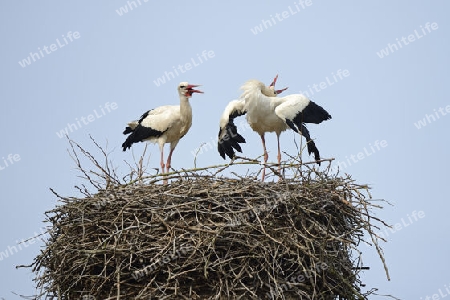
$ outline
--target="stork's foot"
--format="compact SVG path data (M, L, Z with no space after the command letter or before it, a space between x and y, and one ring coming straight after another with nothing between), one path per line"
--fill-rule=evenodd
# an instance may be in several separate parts
M279 165L278 170L278 182L283 182L284 180L284 175L282 171L281 165Z
M265 178L266 164L264 163L262 164L263 166L261 173L262 174L261 177L261 182L264 182Z
M261 177L261 182L264 182L265 178L265 170L263 169Z
M160 164L161 168L161 173L164 178L163 183L163 185L167 185L168 184L168 180L167 180L165 175L163 174L166 174L168 171L168 167L166 170L166 165L163 163Z
M278 183L283 183L285 180L284 176L280 174L278 177Z

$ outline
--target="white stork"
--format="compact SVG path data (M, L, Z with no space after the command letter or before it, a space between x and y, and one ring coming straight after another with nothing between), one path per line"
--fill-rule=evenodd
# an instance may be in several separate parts
M247 113L246 109L244 109L245 105L245 99L241 99L237 100L232 100L226 107L221 117L220 121L220 125L218 143L218 150L220 155L225 159L225 154L232 159L235 155L233 148L242 153L242 150L239 143L245 143L245 139L237 132L237 128L233 122L236 117L243 115ZM269 88L263 89L262 92L268 97L275 97L282 92L287 89L287 87L283 89L279 90L275 90L275 86L278 76L277 74L273 81L269 86Z
M225 159L225 155L233 159L235 155L235 151L242 152L239 143L245 143L245 139L237 132L237 128L233 122L236 117L245 114L248 122L251 128L260 135L262 142L264 153L264 166L267 162L268 158L265 142L265 132L275 132L277 136L279 171L281 167L281 154L279 137L282 132L289 128L299 133L305 137L309 154L314 153L315 159L320 166L320 154L304 123L313 123L318 124L326 120L331 119L331 115L324 109L312 101L302 94L293 94L283 97L275 97L284 90L275 90L274 88L278 75L272 84L268 87L258 80L248 80L241 88L243 91L239 100L235 100L229 103L221 117L218 141L218 150L221 156ZM262 181L264 181L265 175L265 165L262 172Z
M192 88L199 86L182 82L177 87L180 99L180 105L162 106L148 111L143 114L139 120L130 122L122 134L130 134L122 145L124 151L130 148L133 143L146 141L150 141L159 145L161 156L160 162L162 173L169 172L171 165L171 158L174 150L179 141L188 131L192 124L192 109L189 102L189 98L191 98L193 93L203 93L203 92ZM164 147L165 143L170 143L170 152L165 165L164 163Z

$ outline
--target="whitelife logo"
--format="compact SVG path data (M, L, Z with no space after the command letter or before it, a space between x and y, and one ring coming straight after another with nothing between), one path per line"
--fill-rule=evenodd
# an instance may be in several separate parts
M441 288L438 289L437 293L435 293L432 295L431 296L427 295L424 297L420 297L421 300L439 300L445 298L450 295L450 289L448 285L446 284L443 286L445 287L445 291Z
M356 155L352 154L351 153L350 158L346 156L344 161L337 161L337 165L334 165L332 168L333 171L337 171L338 169L341 171L349 167L353 164L355 164L364 159L380 151L384 148L388 146L388 144L386 140L376 140L373 146L370 142L369 145L370 149L366 149L368 148L364 146L363 151L358 152Z
M437 23L435 22L431 23L427 22L424 29L421 25L420 27L423 35L422 35L416 30L415 29L413 34L410 34L406 37L402 36L400 40L396 38L397 43L392 44L388 43L387 47L375 53L379 56L377 57L383 58L394 52L399 50L400 47L400 49L404 46L406 46L415 41L422 38L432 31L436 30L439 28Z
M2 261L9 257L10 257L15 254L33 244L39 239L45 239L48 237L48 233L47 228L42 227L41 229L40 227L40 234L36 233L35 231L33 237L26 239L21 239L21 241L17 240L16 241L17 246L8 246L4 251L0 251L0 261Z
M296 14L297 14L308 7L312 5L312 0L300 0L297 2L292 3L294 4L295 8L291 7L289 4L288 9L289 10L286 10L281 13L276 13L275 16L271 15L269 20L266 20L262 19L260 24L249 30L255 35L259 34L257 33L262 33L264 30L269 28L277 24L277 19L279 23L280 22Z
M12 165L16 162L18 162L22 159L21 158L19 154L10 154L12 153L8 154L7 158L5 160L5 157L2 157L3 162L0 162L0 171L1 171Z
M434 115L432 114L426 114L424 118L415 123L414 124L417 129L420 129L428 124L430 124L438 119L440 119L440 115L437 112L439 111L442 116L446 116L449 112L450 114L450 105L448 105L445 107L445 111L444 112L444 108L440 107L437 111L435 108L434 111Z
M184 74L186 72L190 70L194 67L196 67L207 61L209 57L210 59L215 57L215 55L214 51L210 50L209 51L203 50L202 54L200 56L197 52L197 59L192 58L191 57L190 62L186 62L185 64L179 64L178 67L173 66L173 72L171 71L167 72L166 70L162 76L153 81L156 86L158 87L164 84L172 79L174 79L179 76L180 76L180 73Z
M138 3L140 7L144 3L146 3L150 1L148 0L137 0L135 1L127 1L127 5L125 5L116 10L116 12L120 17L127 13L132 11L136 8L138 8Z
M66 35L62 34L62 41L58 38L56 39L56 43L50 44L50 46L44 45L42 49L38 46L38 52L30 52L28 57L18 62L21 67L24 68L28 66L33 62L35 62L50 54L64 47L69 44L69 40L71 42L80 38L80 33L77 31L74 32L70 31Z
M309 97L313 96L314 94L326 89L327 88L337 83L350 76L350 73L348 69L340 69L336 71L336 75L333 71L332 74L332 79L331 79L327 76L326 76L324 81L323 81L318 84L315 83L311 85L308 85L308 89L304 91L300 91L299 93Z
M111 112L113 110L117 110L118 106L116 102L112 102L112 103L107 102L102 106L103 105L99 105L101 113L100 113L95 109L93 110L93 114L90 114L85 117L83 116L79 118L81 119L75 118L76 123L67 123L67 127L56 132L56 135L60 138L62 138L69 134L69 129L71 133L77 130L83 126L82 124L87 125L90 123L95 121L95 120L100 118Z

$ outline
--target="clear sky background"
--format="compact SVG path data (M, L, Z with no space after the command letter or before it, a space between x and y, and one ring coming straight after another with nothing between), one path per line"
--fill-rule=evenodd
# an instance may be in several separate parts
M0 223L0 299L20 299L14 294L31 295L36 293L30 269L15 269L16 265L29 264L42 248L43 242L32 240L20 247L16 242L35 236L44 225L44 212L53 208L57 202L49 187L66 196L79 196L73 185L81 183L74 163L67 153L68 143L60 134L66 127L71 138L95 153L89 135L107 148L119 174L127 174L126 162L143 153L144 143L134 145L133 151L121 152L124 126L147 110L162 105L179 103L176 87L181 80L202 85L203 94L195 94L191 100L194 116L192 129L179 143L172 161L173 168L193 168L193 152L203 143L214 143L214 149L205 148L197 158L197 167L225 163L215 149L219 118L227 103L240 95L239 87L248 79L257 79L268 83L279 73L278 87L290 86L286 93L309 92L309 96L332 115L333 119L318 125L310 124L309 130L324 158L334 157L344 171L350 173L357 182L370 184L374 198L384 199L393 204L377 212L377 216L396 226L392 231L384 232L389 242L382 245L392 280L387 282L381 262L373 249L362 246L364 263L372 269L361 274L368 288L377 287L380 294L391 294L402 299L425 299L435 294L442 298L450 291L449 199L448 194L450 160L448 154L450 115L450 100L448 96L450 37L449 3L445 1L313 1L302 4L298 1L124 1L26 1L4 1L0 6L0 58L1 90L0 197L2 205ZM262 154L259 136L250 130L245 130L244 156L256 157ZM294 133L290 131L283 134L281 140L283 150L295 156ZM267 134L269 161L276 161L276 139L274 134ZM149 147L149 167L159 167L159 151L155 144ZM191 70L177 68L191 62ZM304 153L303 160L313 159Z

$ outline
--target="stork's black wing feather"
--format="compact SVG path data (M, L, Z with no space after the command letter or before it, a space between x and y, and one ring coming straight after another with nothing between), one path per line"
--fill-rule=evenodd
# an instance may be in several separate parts
M286 120L286 122L290 128L297 132L300 132L305 138L307 142L307 147L309 155L310 154L314 153L315 160L318 161L320 160L320 156L319 151L316 146L314 142L311 138L308 130L304 123L310 123L319 124L324 121L332 118L330 114L323 108L312 101L310 101L306 107L295 115L295 117L291 120ZM317 163L320 165L320 162Z
M141 124L143 120L147 117L152 110L149 110L143 114L138 121L138 125L133 129L131 127L127 126L122 134L130 134L122 145L124 151L130 148L133 143L141 142L152 137L158 137L162 135L165 131L156 130L150 127L142 126Z
M308 105L301 111L297 114L293 120L293 121L298 127L300 123L311 123L318 124L324 121L332 118L331 116L324 108L312 101L310 101Z
M234 123L234 119L239 116L246 114L246 111L242 109L234 109L229 115L227 124L219 129L218 138L218 151L222 158L227 158L224 156L228 156L232 160L235 156L235 150L242 153L242 147L238 144L246 142L244 138L237 132L237 128Z

